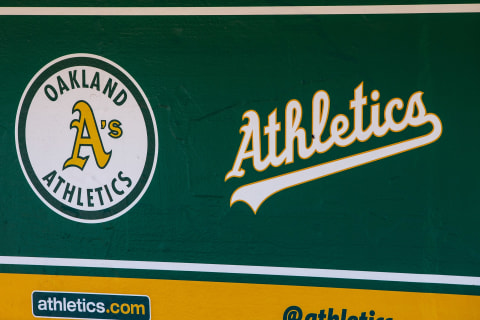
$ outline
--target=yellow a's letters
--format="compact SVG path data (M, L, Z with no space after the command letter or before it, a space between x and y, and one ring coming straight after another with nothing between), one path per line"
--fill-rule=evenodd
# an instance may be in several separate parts
M111 151L107 153L105 151L102 143L91 107L84 101L78 101L73 108L72 113L79 112L80 116L78 120L73 120L71 123L70 128L77 128L77 133L71 157L65 161L63 168L64 169L71 166L75 166L83 170L84 167L89 157L90 156L82 157L79 154L81 146L89 146L92 148L98 167L103 169L107 164L111 155ZM86 135L84 135L84 130L86 130Z

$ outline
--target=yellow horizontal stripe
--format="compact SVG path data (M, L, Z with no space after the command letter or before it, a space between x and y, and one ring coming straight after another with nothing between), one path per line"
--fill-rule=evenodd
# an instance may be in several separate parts
M0 319L33 319L31 296L33 291L50 291L146 295L150 297L152 319L193 319L197 320L224 319L232 320L283 319L285 310L292 305L302 308L304 320L311 313L318 313L323 309L327 313L331 307L334 314L341 315L342 309L346 309L349 316L354 315L358 317L365 311L368 320L371 309L375 312L374 320L382 317L397 320L403 319L428 320L480 319L480 296L403 292L294 286L190 281L65 276L10 274L0 274Z

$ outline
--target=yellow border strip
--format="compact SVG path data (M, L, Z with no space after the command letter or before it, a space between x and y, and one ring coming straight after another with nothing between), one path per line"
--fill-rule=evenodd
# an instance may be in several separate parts
M69 292L126 295L147 295L151 302L151 319L240 320L260 319L264 320L301 319L312 319L312 314L320 313L323 309L326 317L315 317L314 319L359 319L363 312L366 316L362 319L427 320L480 319L480 296L353 289L276 285L169 280L66 276L15 274L0 274L1 289L0 294L0 319L29 320L33 319L31 293L36 290L41 291ZM375 311L375 316L370 318L371 310ZM328 312L337 315L329 317ZM342 313L348 314L342 318ZM304 313L301 318L299 312Z
M214 7L0 7L0 15L5 15L12 16L19 15L42 16L46 15L51 16L243 16L266 15L346 15L369 14L416 14L439 13L480 13L480 4L431 4L429 5L380 5L348 6L268 6Z

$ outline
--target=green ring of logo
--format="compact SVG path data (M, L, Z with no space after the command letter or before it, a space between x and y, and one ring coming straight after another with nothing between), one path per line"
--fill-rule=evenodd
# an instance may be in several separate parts
M18 109L16 127L17 153L25 175L30 184L39 197L52 209L64 217L75 221L87 223L96 223L108 221L117 218L129 210L141 197L146 190L155 170L158 146L156 125L152 110L145 95L130 75L112 62L101 57L88 54L75 54L62 57L52 62L37 73L25 91ZM117 78L132 94L142 113L146 128L148 143L145 165L139 180L128 195L122 200L110 207L98 210L87 211L70 207L61 202L51 195L34 172L26 146L26 121L30 106L35 95L45 81L54 74L66 68L78 66L94 67L104 70Z

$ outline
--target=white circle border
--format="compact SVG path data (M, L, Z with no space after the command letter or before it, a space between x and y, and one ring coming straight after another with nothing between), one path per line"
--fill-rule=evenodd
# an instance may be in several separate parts
M15 139L17 154L22 171L30 186L41 201L53 211L63 217L76 222L92 224L107 222L115 219L123 215L136 205L143 196L150 184L156 168L158 153L158 133L154 114L148 99L140 86L132 76L127 71L117 64L112 61L101 56L87 53L77 53L62 56L53 60L41 68L32 78L26 87L23 93L17 110L15 126ZM23 163L18 139L18 129L20 115L25 98L35 80L47 69L58 62L71 58L88 58L97 59L113 66L121 72L135 85L141 96L144 100L152 121L154 136L154 145L152 169L144 185L139 193L131 203L117 213L108 217L99 219L84 219L73 217L70 215L64 213L49 203L40 193L31 181Z

